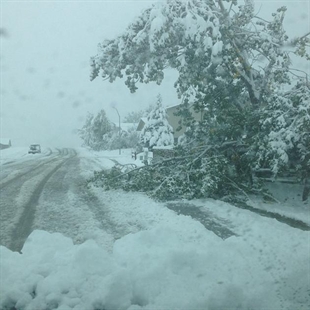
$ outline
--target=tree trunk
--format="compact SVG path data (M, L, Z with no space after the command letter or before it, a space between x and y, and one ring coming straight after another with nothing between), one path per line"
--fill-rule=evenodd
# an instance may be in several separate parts
M302 197L302 201L306 201L308 198L310 191L310 185L308 173L306 173L305 179L303 192Z

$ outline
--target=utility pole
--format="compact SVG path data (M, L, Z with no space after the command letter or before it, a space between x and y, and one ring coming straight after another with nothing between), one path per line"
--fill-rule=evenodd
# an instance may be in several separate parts
M121 155L121 134L120 119L120 115L117 108L115 107L113 107L116 111L118 115L119 119L119 155Z

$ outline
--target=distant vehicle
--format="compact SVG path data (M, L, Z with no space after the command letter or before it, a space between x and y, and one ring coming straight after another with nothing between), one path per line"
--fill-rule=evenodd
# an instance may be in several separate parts
M30 145L30 147L28 153L31 154L41 153L41 149L40 144L34 144Z

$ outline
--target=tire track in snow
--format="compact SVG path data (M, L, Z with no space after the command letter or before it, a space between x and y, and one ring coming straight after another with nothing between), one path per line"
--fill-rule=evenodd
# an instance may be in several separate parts
M53 167L53 162L48 165L44 165L39 168L30 171L22 176L16 177L4 188L0 188L0 197L1 195L0 204L0 218L1 222L0 229L0 244L8 247L10 243L11 239L11 234L15 228L16 225L19 220L24 208L25 203L29 200L32 194L43 178L50 172ZM62 159L58 159L58 162Z
M284 224L288 225L294 228L299 229L303 231L310 231L310 227L307 223L300 220L285 216L275 212L256 208L251 206L246 203L245 203L239 202L241 203L230 203L234 206L241 209L247 210L260 215L260 216L275 219L280 222Z
M24 205L24 210L20 218L18 224L17 222L16 227L11 236L11 242L9 248L14 251L18 251L20 252L22 248L25 241L32 231L32 226L35 214L36 207L40 196L42 191L43 191L44 187L48 181L52 176L67 160L64 160L51 170L38 185L32 194L29 199Z
M20 162L16 163L13 167L15 171L11 174L7 175L5 178L0 181L0 190L1 190L9 185L13 182L22 177L33 173L36 170L41 168L42 166L51 164L51 163L56 161L59 160L59 156L76 156L77 152L73 149L67 149L67 148L63 150L57 149L58 154L55 154L51 159L50 156L53 155L53 151L49 148L48 147L48 152L45 157L47 158L40 158L41 163L38 163L32 159L30 160L25 161L21 163ZM21 172L19 171L23 169L24 169L27 168L27 171ZM35 165L29 165L33 163Z
M24 231L25 235L27 230L25 223L32 222L31 212L36 209L31 202L35 202L39 199L40 194L49 178L69 159L75 156L76 152L70 149L69 152L70 156L58 156L37 165L33 166L31 162L24 163L26 171L17 174L0 188L1 199L0 200L0 218L1 222L0 229L0 244L10 248L14 247L14 250L20 250L21 246L13 243L18 243L17 239L20 239L21 231Z
M107 249L111 250L115 239L116 239L115 224L111 223L108 210L104 202L101 201L85 186L86 178L81 172L80 167L81 157L72 157L68 162L55 172L47 182L41 194L38 202L34 220L33 229L42 229L51 233L57 232L71 238L75 244L79 244L90 238L95 240Z
M31 169L26 170L28 171L21 172L17 171L11 178L8 176L3 180L0 183L0 190L4 189L6 187L18 179L22 177L32 173L36 170L40 169L42 166L51 164L53 162L59 160L59 158L57 157L55 158L49 159L36 165L31 167ZM21 164L18 165L21 166L23 169L26 164L27 166L27 162L25 162ZM6 180L4 180L8 178L10 179Z
M171 203L167 203L166 206L169 209L175 212L179 215L180 214L191 217L195 220L199 221L207 230L211 231L218 236L224 240L232 236L238 236L235 232L228 227L230 223L224 220L217 217L212 213L205 210L202 210L198 207L192 204L183 202L173 202Z

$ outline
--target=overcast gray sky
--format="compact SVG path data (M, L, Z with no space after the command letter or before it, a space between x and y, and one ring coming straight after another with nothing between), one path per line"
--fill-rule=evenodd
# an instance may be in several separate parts
M116 105L122 117L131 111L143 109L156 100L156 95L161 92L165 106L179 103L173 85L176 75L172 72L168 73L162 86L151 84L140 88L137 93L132 95L121 80L112 84L99 78L90 83L89 76L89 59L97 53L97 44L106 38L112 38L123 32L133 18L155 1L38 1L9 1L1 0L0 25L7 30L7 35L1 38L0 60L1 64L1 103L0 110L1 116L0 138L11 138L13 145L27 145L33 143L40 143L44 146L65 147L80 146L81 142L75 133L76 129L82 127L87 112L97 113L101 108L105 109L110 119L117 122L118 118L116 111L111 108L112 102ZM310 31L310 1L266 1L256 1L256 10L266 17L278 7L284 5L288 7L286 20L287 30L290 36L298 36Z

